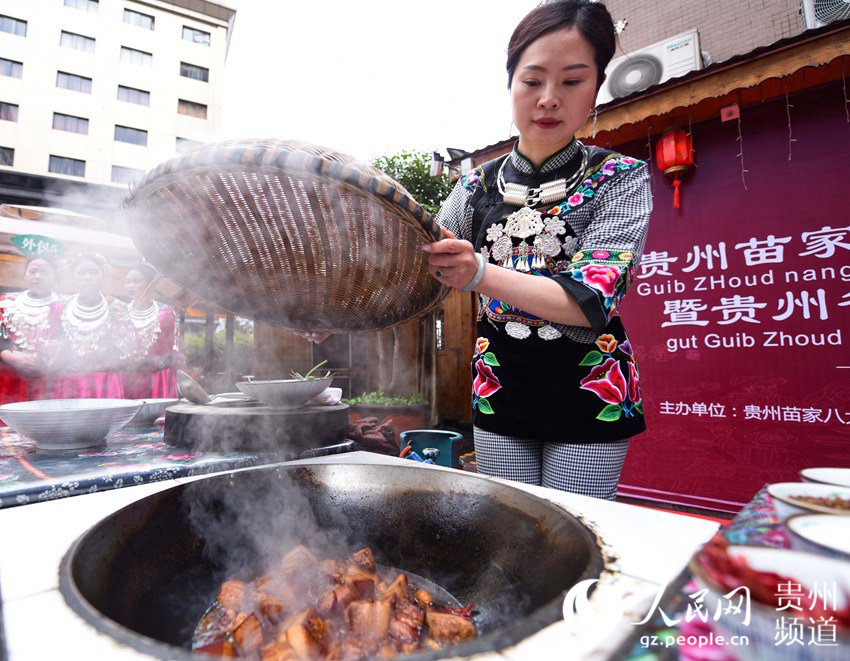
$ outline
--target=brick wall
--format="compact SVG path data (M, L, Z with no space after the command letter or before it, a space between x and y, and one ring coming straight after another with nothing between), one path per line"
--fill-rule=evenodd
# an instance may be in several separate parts
M721 62L734 56L800 33L806 28L800 9L801 0L603 0L615 21L626 19L629 24L619 36L620 45L615 57L629 53L693 28L699 29L701 50L709 52L713 62Z

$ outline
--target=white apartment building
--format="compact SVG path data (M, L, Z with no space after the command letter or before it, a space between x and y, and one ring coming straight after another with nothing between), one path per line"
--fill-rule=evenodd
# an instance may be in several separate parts
M126 186L153 166L198 143L207 140L220 126L221 84L235 10L220 3L204 0L0 0L0 170Z

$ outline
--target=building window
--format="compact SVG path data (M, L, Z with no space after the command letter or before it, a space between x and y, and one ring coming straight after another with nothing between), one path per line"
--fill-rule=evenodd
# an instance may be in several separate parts
M117 125L115 127L114 140L143 146L147 145L148 131Z
M129 62L130 63L149 67L152 66L152 54L147 52L123 46L121 46L120 57L121 61Z
M181 114L204 119L207 119L207 105L202 104L181 99L178 99L178 113Z
M0 58L0 75L1 75L17 78L22 78L22 63L4 58Z
M126 167L112 165L112 172L111 181L115 183L123 183L130 184L139 179L144 175L144 170L137 169Z
M3 15L0 15L0 30L8 33L20 36L26 36L27 30L27 22L19 19Z
M123 22L127 23L150 30L154 30L154 17L146 14L125 8L123 14Z
M54 113L53 118L53 129L82 134L88 134L89 120L85 118L58 113Z
M140 105L149 106L150 104L150 92L129 87L118 85L118 91L117 98L119 101L123 101Z
M0 165L8 166L12 166L14 159L14 149L6 147L0 147Z
M204 146L205 143L199 141L178 137L176 139L176 151L179 153L185 153Z
M87 11L88 12L98 12L99 6L99 0L64 0L64 5L70 7Z
M91 94L92 88L92 79L77 75L59 71L57 74L57 87L80 92Z
M189 27L183 26L182 38L191 42L207 46L210 45L211 34L207 32Z
M76 159L50 155L49 160L49 172L59 174L71 175L81 177L85 177L85 161Z
M181 62L180 65L180 76L189 78L205 82L209 82L209 69L199 66Z
M18 121L18 113L19 107L18 105L4 102L0 102L0 120L16 122Z
M60 38L60 46L67 47L90 53L95 53L95 39L86 36L64 31L62 31Z

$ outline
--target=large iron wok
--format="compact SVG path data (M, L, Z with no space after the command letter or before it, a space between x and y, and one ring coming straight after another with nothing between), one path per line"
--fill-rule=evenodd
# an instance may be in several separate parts
M604 564L594 535L563 509L518 489L466 473L403 466L318 464L310 466L275 466L210 477L169 489L142 499L112 514L81 537L66 554L60 572L60 588L69 606L98 629L139 650L172 659L207 658L191 654L190 646L194 626L215 597L218 585L226 576L256 574L264 561L311 530L318 529L318 544L340 556L364 546L370 546L381 564L408 571L435 582L464 604L474 602L479 638L440 651L420 654L417 658L464 655L507 647L561 618L563 594L578 581L598 576Z

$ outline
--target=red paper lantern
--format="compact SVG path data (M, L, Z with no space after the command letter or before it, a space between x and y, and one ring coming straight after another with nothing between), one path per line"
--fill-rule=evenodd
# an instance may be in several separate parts
M682 129L674 129L664 133L656 144L656 158L658 168L663 171L664 175L673 178L674 196L674 208L680 208L680 191L681 179L684 174L694 163L692 140L691 136Z

